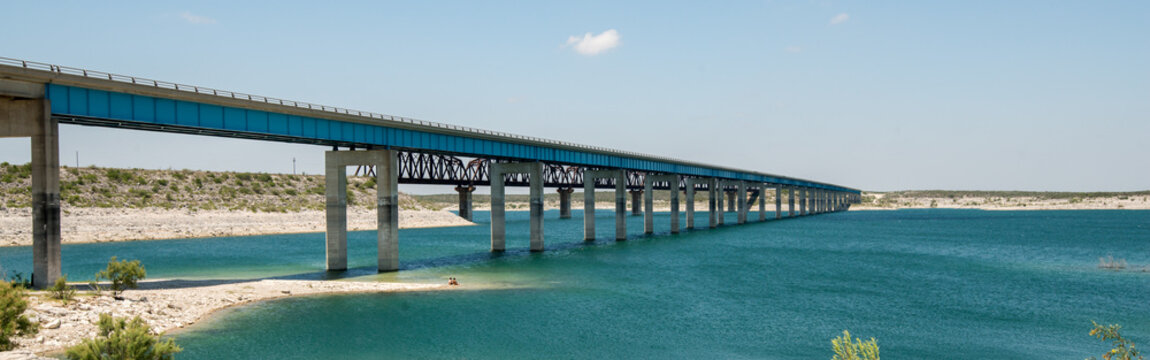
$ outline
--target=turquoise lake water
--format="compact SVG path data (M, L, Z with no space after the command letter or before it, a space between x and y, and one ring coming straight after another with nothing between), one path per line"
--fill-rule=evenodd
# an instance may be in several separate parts
M628 217L630 241L583 243L581 213L566 221L549 211L545 227L548 252L528 253L526 213L508 213L508 253L489 254L488 226L400 231L401 273L375 274L374 232L353 232L348 243L352 280L439 282L453 275L466 285L491 287L495 289L392 294L365 294L291 298L228 310L177 335L182 359L255 358L735 358L804 359L831 357L830 340L848 328L855 336L876 337L885 357L893 359L1078 359L1102 353L1108 347L1088 335L1091 320L1124 325L1123 333L1140 344L1150 344L1150 273L1135 271L1111 272L1096 268L1099 256L1121 257L1140 269L1150 263L1150 211L1032 211L906 210L898 211L857 211L667 235L669 216L656 217L657 236L642 236L642 217ZM323 278L323 234L307 234L79 245L64 246L64 271L74 280L99 270L110 255L143 260L151 277L201 279L270 277ZM31 269L29 248L0 248L0 262L9 273ZM613 214L597 212L599 237L613 239Z

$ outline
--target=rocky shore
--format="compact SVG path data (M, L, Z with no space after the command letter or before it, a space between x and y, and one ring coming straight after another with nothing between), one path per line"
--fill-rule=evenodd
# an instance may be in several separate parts
M158 333L168 332L188 326L224 308L284 297L340 293L422 291L451 289L446 284L419 284L337 281L269 280L238 281L148 280L140 283L140 289L125 291L122 301L114 299L108 290L99 295L84 291L79 293L73 301L67 303L49 298L47 292L33 292L29 299L29 306L25 314L40 325L39 334L15 339L17 350L0 353L0 359L27 359L58 352L85 339L95 337L97 329L96 323L100 313L109 313L117 317L141 317Z

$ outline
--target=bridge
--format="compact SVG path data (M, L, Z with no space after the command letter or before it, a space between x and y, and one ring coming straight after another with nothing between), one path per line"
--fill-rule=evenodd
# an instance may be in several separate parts
M679 233L679 194L685 197L686 229L696 229L694 195L701 190L709 193L708 228L724 225L723 198L727 198L727 212L737 212L737 224L746 223L753 203L758 200L758 221L766 221L765 194L773 189L775 219L783 218L783 194L788 197L786 218L845 210L859 199L860 190L837 185L761 172L716 166L644 154L300 102L29 61L0 57L0 137L31 137L33 216L33 286L44 289L61 275L61 251L58 124L67 124L330 146L325 154L326 192L326 270L347 270L346 186L347 166L367 166L377 183L378 271L398 271L398 183L455 185L460 199L460 215L471 220L471 194L478 185L491 187L491 252L505 251L505 186L529 186L530 251L543 251L543 188L557 188L560 195L560 218L570 218L570 198L574 188L584 188L584 240L595 241L594 189L614 189L616 241L626 240L626 193L631 193L632 213L644 215L644 233L653 233L653 191L664 190L671 192L671 233Z

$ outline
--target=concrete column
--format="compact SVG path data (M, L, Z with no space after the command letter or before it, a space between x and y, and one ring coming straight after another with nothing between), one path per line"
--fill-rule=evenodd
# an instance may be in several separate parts
M641 206L642 190L631 190L630 193L632 197L632 215L637 216L642 214Z
M616 236L616 241L625 241L627 237L626 234L626 224L625 220L626 212L626 197L625 199L626 173L622 170L617 170L615 185L616 189L615 192Z
M398 180L399 169L398 164L398 152L390 150L374 150L368 152L375 153L375 157L377 193L377 258L378 272L399 270L398 251L398 221L399 217ZM470 192L468 192L468 201L470 198Z
M695 192L694 187L698 178L688 178L684 180L685 182L685 190L684 188L686 207L686 229L695 229L694 212Z
M584 170L583 176L584 186L584 241L594 241L596 238L595 223L595 183L596 179L592 173L594 170Z
M739 181L737 184L737 195L736 200L738 205L737 210L738 212L737 216L737 220L738 224L745 224L747 220L748 210L748 206L746 197L747 195L747 185L745 181Z
M463 186L461 185L454 188L459 193L459 216L469 221L473 220L472 194L475 189L475 186Z
M51 118L50 104L48 100L16 100L24 103L33 110L21 115L32 122L33 127L31 142L32 187L33 247L33 263L32 284L34 288L43 289L52 286L55 280L61 276L61 218L59 188L59 137L57 120ZM21 119L7 119L13 122L21 122Z
M679 208L680 204L679 197L680 189L679 191L680 177L677 175L671 175L669 180L671 209L671 233L676 234L680 232L679 213Z
M758 200L759 208L758 213L759 211L759 217L758 221L762 222L766 220L766 216L765 212L766 208L765 202L766 190L766 184L759 184L759 195Z
M538 162L530 163L528 171L530 178L530 252L542 252L544 249L544 238L543 217L544 205L543 188L544 184L543 173L543 164Z
M794 187L788 186L788 217L795 217L795 191Z
M726 193L725 189L723 189L725 186L725 181L718 180L720 181L716 181L717 189L715 192L716 202L717 206L716 211L716 221L717 225L724 225L725 221L725 212L723 208L724 204L724 196Z
M775 189L775 219L781 219L782 215L782 188L776 184Z
M643 205L644 203L644 233L649 234L653 233L653 202L652 179L652 175L648 174L644 176Z
M735 191L727 191L727 212L736 212L736 205L737 195Z
M709 224L709 228L714 228L718 225L717 220L718 216L717 215L720 209L717 208L721 206L721 201L718 194L722 192L718 190L719 182L717 179L712 178L706 180L708 184L708 188Z
M804 216L808 215L807 210L807 194L808 192L806 188L801 188L799 191L799 198L800 216Z
M491 239L490 252L502 252L506 250L505 239L505 193L503 168L502 163L497 163L492 161L489 168L490 190L490 233Z
M339 151L328 151L325 155L326 242L326 271L342 271L347 269L347 222L346 213L347 189L346 166Z
M490 176L492 198L491 211L492 215L491 232L491 248L493 252L505 251L505 203L504 174L529 174L530 193L529 197L530 219L530 251L535 252L540 252L544 250L543 223L543 176L542 163L538 162L510 163L494 163L490 165Z
M615 197L616 241L622 241L626 240L626 229L625 220L626 212L625 179L625 172L622 170L585 170L583 175L584 177L584 190L585 194L584 207L585 237L585 241L591 241L595 239L595 225L594 188L595 180L602 178L610 178L614 180L615 184Z
M556 190L559 194L560 202L560 212L559 219L567 219L571 218L571 195L574 190L571 188L560 188Z

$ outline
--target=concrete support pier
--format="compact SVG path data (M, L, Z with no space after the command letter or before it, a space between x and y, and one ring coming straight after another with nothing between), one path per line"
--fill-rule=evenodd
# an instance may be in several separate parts
M31 172L32 238L33 271L30 275L33 288L44 289L53 285L56 279L62 276L61 245L61 226L59 156L59 123L51 117L50 101L44 98L46 88L43 84L4 79L0 79L0 138L11 137L31 137Z
M653 217L653 184L656 182L667 182L670 188L671 222L670 227L671 233L675 234L679 232L679 175L652 175L648 174L644 179L644 203L645 207L644 224L644 233L649 234L654 232Z
M506 248L505 217L505 193L504 174L528 174L530 190L529 200L530 216L530 251L535 252L544 251L543 224L543 164L539 162L507 163L492 162L490 166L491 196L491 252L504 252Z
M719 186L719 181L713 178L706 180L708 187L709 224L709 228L715 228L718 224L717 219L721 217L720 208L722 205L720 196L721 192L718 188Z
M398 271L398 165L397 152L390 150L370 150L366 151L328 151L325 155L325 169L326 215L327 221L326 244L327 271L342 271L347 269L347 221L346 217L347 189L346 166L367 165L376 167L377 201L377 218L378 226L377 239L378 255L378 271Z
M32 286L37 289L44 289L52 286L55 280L61 276L61 222L59 168L59 123L51 117L49 100L43 99L43 86L0 79L0 114L4 120L0 127L0 137L31 137L31 157L32 249L33 263Z
M557 191L559 195L560 203L560 212L559 219L567 219L571 218L571 195L575 189L571 188L558 188Z
M455 191L457 191L459 195L459 216L469 221L473 220L472 194L476 187L470 185L466 186L461 185L455 187Z
M765 199L766 193L766 184L758 184L759 191L758 204L758 221L762 222L766 220L766 203Z
M625 180L626 182L625 172L622 170L585 170L583 175L584 177L584 207L585 241L595 241L595 180L604 178L613 179L615 186L615 220L616 234L615 239L618 241L626 241L626 225L625 221L626 211Z
M713 198L715 198L716 206L714 213L716 217L716 225L724 225L725 221L724 200L724 195L727 193L724 188L725 186L725 181L720 180L716 180L715 184L717 189L713 192Z
M800 216L804 216L808 215L807 208L808 192L806 188L801 188L799 192L799 198Z
M788 217L795 217L795 191L794 187L788 187Z
M631 194L632 202L632 215L637 216L642 215L641 202L642 194L642 190L630 190L629 193Z
M775 219L781 219L782 215L782 191L781 187L775 185Z
M686 229L696 229L695 224L695 186L699 184L706 183L707 180L699 178L686 178L684 181L685 188L684 190L685 194L686 216Z
M747 185L745 181L737 181L737 193L736 200L738 205L737 210L737 224L743 224L747 223L748 207L746 196L747 196Z
M737 196L737 192L733 190L729 190L726 192L727 202L727 212L737 212L736 204Z

